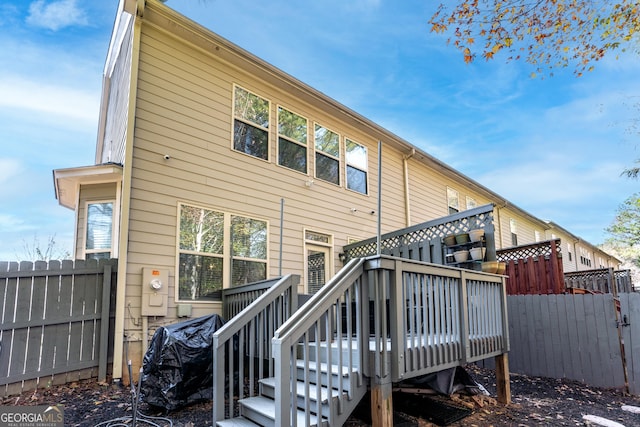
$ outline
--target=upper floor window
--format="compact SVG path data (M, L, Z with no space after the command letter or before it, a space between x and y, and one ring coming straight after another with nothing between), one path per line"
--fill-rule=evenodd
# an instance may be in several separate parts
M179 209L179 237L178 300L204 301L220 300L222 288L266 279L267 265L267 222L259 220L189 205L181 205Z
M540 231L536 230L534 230L534 238L535 242L540 242L541 240L541 235Z
M477 203L475 199L471 197L467 196L466 199L466 209L471 209L477 207Z
M517 224L515 219L511 218L510 220L510 224L511 242L513 246L517 246L518 244L517 228Z
M91 202L86 204L86 226L85 255L86 259L107 259L111 257L112 244L113 240L113 209L114 203L111 201L103 202Z
M340 186L340 150L339 135L336 133L318 124L315 124L314 134L315 156L315 177Z
M359 192L366 195L368 191L367 184L367 148L349 139L345 139L346 152L347 188Z
M591 255L588 250L584 249L585 248L580 247L580 263L586 266L591 267L592 263L591 259Z
M270 106L269 101L249 92L242 88L236 86L234 93L234 124L233 147L236 150L268 161L269 149L269 137L268 135Z
M449 214L453 214L459 212L459 192L451 188L447 187L447 196L448 212Z
M278 164L303 173L307 173L307 119L278 106Z

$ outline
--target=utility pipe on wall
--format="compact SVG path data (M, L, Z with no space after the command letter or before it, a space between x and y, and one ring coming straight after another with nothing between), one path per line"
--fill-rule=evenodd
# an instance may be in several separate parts
M382 148L382 144L380 140L378 142L378 191L377 212L378 216L377 221L377 237L376 252L378 256L381 255L381 214L382 176L382 154L381 152Z

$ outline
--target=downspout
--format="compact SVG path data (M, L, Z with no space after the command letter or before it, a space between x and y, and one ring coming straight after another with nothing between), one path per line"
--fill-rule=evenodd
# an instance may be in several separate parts
M502 249L503 247L502 225L501 221L500 212L501 209L506 207L508 203L505 203L501 206L496 206L497 225L498 239L499 243L499 247L500 248L496 247L496 251L498 249Z
M120 225L118 241L118 262L117 285L115 317L113 365L113 380L122 380L124 340L124 323L126 303L127 270L128 264L127 260L130 210L132 166L135 122L137 86L142 21L139 17L139 12L134 18L134 24L132 46L132 52L128 108L127 117L127 128L122 183L122 201L120 215Z
M415 155L415 148L412 148L410 153L403 156L404 179L405 203L405 219L406 223L405 226L408 227L411 225L411 218L410 195L409 170L408 165L408 160Z

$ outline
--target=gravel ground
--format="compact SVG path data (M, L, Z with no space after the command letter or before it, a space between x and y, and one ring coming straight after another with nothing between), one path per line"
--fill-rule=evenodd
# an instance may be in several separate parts
M640 426L640 415L620 409L623 405L640 406L640 396L624 396L620 391L594 388L573 381L523 376L511 374L512 403L508 406L497 404L492 397L475 397L459 394L452 397L435 397L436 400L463 408L471 407L473 412L462 420L448 424L452 426L587 426L583 416L594 415L614 421L627 427ZM128 388L89 381L84 381L61 386L54 386L2 399L2 405L41 405L62 404L65 408L65 425L82 427L107 426L109 421L118 418L131 416L131 394ZM429 414L424 403L425 395L404 394L394 398L396 425L409 426L435 426L429 420ZM170 419L174 427L198 427L211 425L211 402L203 402L166 414L153 413ZM467 370L476 381L482 385L495 397L495 377L492 371L469 366ZM366 398L346 424L347 427L358 427L370 425L367 419L369 412ZM146 404L140 403L140 411L151 415ZM170 424L157 422L163 427Z

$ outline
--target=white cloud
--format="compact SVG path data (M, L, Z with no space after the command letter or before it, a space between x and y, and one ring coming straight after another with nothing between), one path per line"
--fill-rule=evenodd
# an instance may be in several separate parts
M6 159L0 158L0 185L4 185L7 184L21 172L22 168L20 161L13 159Z
M98 101L95 94L85 90L48 84L34 80L29 80L14 76L4 76L0 83L0 107L14 108L39 112L64 117L71 120L80 120L85 123L95 124L98 108Z
M28 225L20 218L16 216L12 215L4 214L0 214L0 229L6 230L10 230L13 232L23 231L35 228Z
M38 0L30 4L29 13L26 22L31 25L56 31L63 28L76 25L83 26L87 25L88 21L85 12L76 5L76 0L64 0L54 1L48 4L43 0Z

